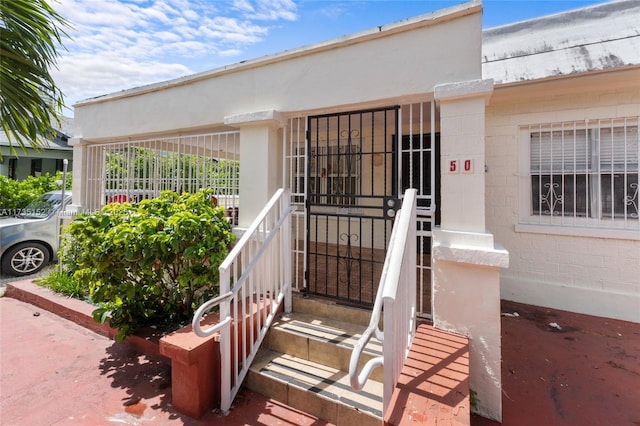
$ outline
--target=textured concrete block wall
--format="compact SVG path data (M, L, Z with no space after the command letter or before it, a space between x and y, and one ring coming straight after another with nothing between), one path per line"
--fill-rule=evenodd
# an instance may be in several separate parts
M596 76L574 82L538 84L532 87L501 89L497 87L487 109L486 124L486 189L487 227L510 253L510 267L502 271L502 297L511 300L590 314L640 322L640 229L626 233L633 239L619 239L604 231L592 236L577 236L542 233L517 232L515 228L520 218L522 208L528 201L528 194L522 195L523 189L520 162L524 149L520 127L524 125L591 119L605 119L640 115L640 72L608 77Z

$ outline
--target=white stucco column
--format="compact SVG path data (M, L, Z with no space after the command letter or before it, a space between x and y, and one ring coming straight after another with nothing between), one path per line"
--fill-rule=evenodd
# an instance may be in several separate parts
M87 147L81 138L71 138L69 141L69 145L73 147L73 158L72 181L72 204L67 207L67 209L75 212L82 211L85 206L85 196L86 189L84 184L88 181L87 160Z
M239 215L238 224L240 228L248 227L282 183L282 144L280 130L284 123L280 113L274 110L256 112L225 117L225 124L240 128L240 166Z
M470 338L470 385L474 412L498 421L502 419L500 296L500 268L508 267L508 252L494 242L493 235L485 229L485 106L493 90L493 80L475 80L435 86L435 99L439 104L441 119L441 224L433 233L433 319L435 327L463 334Z

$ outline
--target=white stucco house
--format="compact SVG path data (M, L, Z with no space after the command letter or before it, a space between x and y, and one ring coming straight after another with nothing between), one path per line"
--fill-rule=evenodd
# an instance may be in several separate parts
M291 203L298 205L293 226L294 288L307 293L367 308L372 305L395 210L406 187L418 189L418 311L439 327L471 336L472 386L482 394L481 412L491 418L500 418L500 298L640 323L640 234L638 182L640 99L640 4L636 1L619 1L482 31L482 3L474 1L343 37L190 76L87 100L75 105L73 203L80 209L99 209L113 194L150 195L162 189L193 190L206 185L218 189L223 206L239 209L238 228L247 227L278 187L291 190ZM203 165L212 158L225 167L239 160L239 180L213 181L203 167L185 167L182 157ZM146 172L114 174L105 164L112 160L129 164L142 157ZM174 165L170 180L161 170L167 160Z

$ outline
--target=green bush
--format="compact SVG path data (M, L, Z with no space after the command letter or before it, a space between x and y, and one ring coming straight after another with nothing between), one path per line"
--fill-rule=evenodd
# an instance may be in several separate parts
M93 314L95 321L104 322L108 320L111 326L120 330L116 340L122 340L142 326L155 326L164 328L189 321L200 304L218 294L218 267L227 254L228 247L234 238L223 209L214 207L209 190L203 190L195 194L163 192L159 198L144 200L139 203L109 204L98 212L78 216L66 229L70 240L65 243L61 257L65 270L73 273L74 279L89 285L92 302L100 304Z
M57 172L55 176L47 174L38 177L30 176L21 181L14 180L0 175L0 216L9 215L17 210L25 207L33 200L42 194L51 191L61 189L61 185L57 183L62 181L62 172ZM67 189L71 189L71 173L67 173Z

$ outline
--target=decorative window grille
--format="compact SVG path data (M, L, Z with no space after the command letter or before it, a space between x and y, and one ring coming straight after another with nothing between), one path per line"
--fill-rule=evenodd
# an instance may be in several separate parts
M595 221L637 223L639 215L639 197L638 192L639 172L638 163L640 147L638 129L638 117L632 118L600 120L532 126L528 127L530 147L530 174L531 196L530 214L534 217L571 218L578 220L575 224L590 225Z

